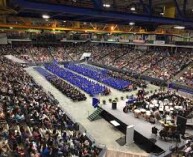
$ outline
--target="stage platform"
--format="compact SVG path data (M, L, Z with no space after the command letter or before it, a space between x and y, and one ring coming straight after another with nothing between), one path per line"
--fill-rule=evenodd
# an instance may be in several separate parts
M152 124L146 121L142 117L138 118L135 118L133 113L132 112L126 113L123 112L123 108L125 107L126 101L119 101L117 104L117 109L115 110L112 109L112 104L108 103L110 104L102 105L101 107L103 110L112 115L111 119L109 120L115 120L117 119L118 121L123 123L127 125L126 126L130 125L134 125L135 132L137 132L144 137L150 141L152 141L152 139L156 139L154 141L156 140L155 145L160 148L164 151L168 151L169 148L172 148L176 146L176 144L178 144L178 146L182 146L185 143L183 139L182 139L180 143L175 143L177 142L175 141L167 141L167 142L161 139L160 138L158 134L157 138L151 131L153 126L157 127L160 131L162 128L161 123L160 125L158 121L156 124ZM113 118L114 116L114 119L112 119Z

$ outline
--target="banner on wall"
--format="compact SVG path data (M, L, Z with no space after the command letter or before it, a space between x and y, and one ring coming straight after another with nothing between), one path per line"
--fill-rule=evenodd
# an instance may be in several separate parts
M161 40L156 40L152 43L157 45L161 45L165 44L165 41Z
M145 40L133 40L133 43L139 43L140 44L145 43Z

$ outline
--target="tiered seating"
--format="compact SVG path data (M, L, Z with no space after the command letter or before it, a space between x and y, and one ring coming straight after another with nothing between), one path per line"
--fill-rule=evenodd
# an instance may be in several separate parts
M0 120L1 118L0 125L0 156L10 156L24 157L33 156L40 157L40 156L44 157L81 156L88 156L97 157L99 154L99 149L94 146L84 133L80 133L76 128L77 124L71 121L56 103L43 91L42 87L38 86L28 74L18 65L4 58L0 58L0 75L1 73L0 82Z
M140 51L138 51L132 50L134 51L130 51L130 53L128 53L124 56L120 58L120 59L115 62L114 66L118 68L123 68L124 66L127 70L128 69L130 68L126 66L132 63L132 62L136 60L144 54Z
M60 62L60 61L64 61L67 60L66 55L64 51L64 48L61 46L57 47L51 47L52 51L51 49L52 56L53 54L54 59Z
M0 54L3 55L7 55L14 54L13 50L11 46L12 45L0 45Z
M22 46L13 48L15 51L20 52L17 56L16 54L15 56L20 59L30 63L34 62L33 58L30 53L30 52L32 48L32 46Z
M30 50L33 57L33 59L37 62L51 62L53 59L48 49L49 48L43 47L33 47L28 50L29 52Z
M127 87L132 84L131 83L127 81L121 79L117 79L109 76L108 74L103 71L99 69L97 70L91 67L92 66L78 64L70 63L69 64L65 64L64 66L69 69L74 71L83 75L91 78L99 82L101 82L110 86L114 88L119 90L123 90L127 88Z
M99 61L99 59L103 57L104 56L105 56L109 53L110 47L101 45L90 45L92 46L88 47L88 50L91 51L91 56L93 61Z
M65 80L60 79L56 76L50 73L44 69L40 67L35 67L34 69L36 70L41 74L53 85L58 89L65 95L74 101L79 101L86 100L86 96L73 86L64 81Z
M193 65L190 66L176 79L174 81L181 83L185 85L193 88Z
M127 69L128 67L129 69L138 73L142 73L153 66L154 65L162 59L164 58L165 54L165 53L154 52L151 52L147 53L143 53L145 54L141 57L137 59L132 61L131 63L127 65Z
M53 63L54 64L45 65L45 68L51 72L64 79L65 80L66 80L72 84L78 87L87 93L91 96L97 95L101 93L102 94L104 94L107 88L106 87L99 84L95 82L83 77L72 72L63 68L59 67L57 64Z
M48 48L44 47L35 47L30 45L24 46L16 46L18 47L7 45L3 45L1 46L0 47L0 53L3 55L13 55L20 59L21 59L28 62L34 62L32 61L41 62L45 62L52 61L53 59L50 54Z
M52 51L51 51L53 56L55 60L60 61L66 61L79 60L81 56L83 53L88 51L89 49L89 44L77 44L71 45L71 42L70 44L66 44L62 46L51 47Z
M128 53L130 50L130 48L126 47L119 47L116 45L112 45L108 47L106 47L108 48L104 51L109 53L108 54L106 57L101 58L101 60L98 60L99 63L107 65L113 65L114 60L119 57L126 53Z
M152 77L161 79L166 80L171 79L176 74L181 71L183 67L189 64L192 60L191 57L192 59L193 54L189 52L181 52L173 54L168 54L168 56L164 59L156 64L151 69L147 71L147 75Z

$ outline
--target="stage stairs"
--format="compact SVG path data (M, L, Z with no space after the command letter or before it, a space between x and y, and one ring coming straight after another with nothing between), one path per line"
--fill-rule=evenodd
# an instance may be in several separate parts
M100 114L103 110L103 109L99 107L100 108L96 108L98 109L96 110L90 115L88 117L89 120L92 121L103 118L100 116Z

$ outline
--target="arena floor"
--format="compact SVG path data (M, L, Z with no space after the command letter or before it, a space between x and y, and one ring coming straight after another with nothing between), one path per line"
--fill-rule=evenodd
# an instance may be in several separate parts
M110 150L132 153L143 155L147 155L147 153L136 145L134 144L133 144L129 146L121 146L115 141L118 139L123 136L124 136L120 131L116 130L113 126L103 119L100 119L93 122L91 122L86 118L95 110L91 104L92 102L92 98L86 94L87 96L87 100L82 102L77 102L75 103L73 102L65 96L58 90L50 84L47 80L31 67L27 67L26 70L34 79L34 80L44 88L46 92L51 92L54 96L59 102L59 104L64 110L67 113L71 116L71 118L83 125L89 135L93 135L91 137L95 139L97 143L106 145L107 149ZM117 90L111 88L112 93L108 96L102 96L101 95L100 100L108 100L109 98L113 98L117 97L119 98L122 96L136 94L137 91L130 92L126 92L124 93ZM147 91L158 89L158 87L153 85L148 85Z

